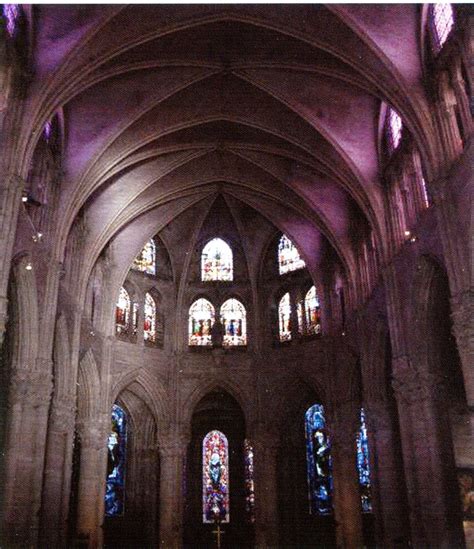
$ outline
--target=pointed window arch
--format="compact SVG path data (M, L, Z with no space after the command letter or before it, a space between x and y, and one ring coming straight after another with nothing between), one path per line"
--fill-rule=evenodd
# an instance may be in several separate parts
M188 342L190 346L212 346L212 337L211 333L215 318L215 310L213 305L206 299L200 298L192 304L189 310L189 325L188 323L189 337Z
M307 334L312 334L316 335L321 333L321 329L320 306L318 297L316 289L314 285L313 285L306 294L304 301L305 314L306 324L306 328Z
M247 345L246 310L242 303L236 299L232 298L223 303L220 310L221 321L224 328L223 343L224 346L232 346Z
M278 253L279 273L280 275L306 267L304 260L301 258L298 250L291 240L283 233L279 241L278 248Z
M233 255L230 246L223 240L219 238L214 238L204 246L201 257L201 277L202 281L233 281Z
M116 306L116 333L120 334L128 331L130 323L131 307L131 302L130 297L128 293L123 286L120 288L119 297Z
M307 465L307 472L309 495L309 506L310 514L326 515L332 513L332 492L333 488L332 469L332 463L330 449L330 441L328 436L324 414L324 407L320 404L315 404L306 411L305 418L306 451Z
M429 15L432 45L434 52L439 53L452 32L455 21L455 17L453 7L451 3L436 3L430 5Z
M154 299L150 293L146 293L145 299L144 310L144 340L153 344L156 340L156 324L157 310L156 303Z
M112 408L111 419L111 428L107 443L108 451L106 484L105 501L105 516L120 516L124 514L125 492L126 443L127 425L126 415L123 409L115 403Z
M202 475L203 523L213 523L217 521L224 523L228 523L230 519L229 505L230 501L229 494L229 453L227 437L221 432L217 430L212 430L204 438L202 444L202 462L203 466Z
M152 275L156 274L156 245L153 239L150 239L145 245L141 251L135 259L132 265L132 269L147 273Z
M290 295L287 291L280 300L278 308L279 324L279 338L282 342L291 340L292 336L291 321L291 308Z
M357 438L357 465L358 469L362 508L363 512L372 512L371 487L370 475L369 446L365 413L364 409L362 407L360 415L360 429Z

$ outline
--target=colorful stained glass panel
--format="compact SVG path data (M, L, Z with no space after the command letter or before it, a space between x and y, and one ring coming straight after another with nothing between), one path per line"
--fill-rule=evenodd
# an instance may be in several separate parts
M203 487L203 523L212 523L216 522L227 523L230 521L229 505L229 481L228 458L228 443L227 439L223 433L214 429L206 435L203 441L202 449L203 465L202 479Z
M362 508L363 512L372 512L371 493L370 470L368 438L364 409L361 409L360 422L360 429L357 438L357 463L361 496Z
M291 340L292 335L291 330L291 313L290 296L287 292L281 299L279 303L278 313L279 315L279 337L280 341L287 341Z
M301 257L296 247L286 235L282 235L279 242L278 249L278 253L279 273L280 275L306 267L304 260Z
M332 492L333 488L332 469L332 464L330 450L330 443L326 427L323 405L315 404L308 409L305 415L305 427L307 462L307 471L309 494L309 506L310 514L315 514L324 515L332 513Z
M254 474L254 450L252 445L248 439L244 439L245 479L246 503L246 514L248 522L253 523L255 522L255 497Z
M153 239L150 239L145 245L142 250L139 254L135 259L132 265L132 269L136 270L150 274L156 274L156 247L155 243Z
M212 346L212 329L215 319L215 311L213 305L207 300L203 298L200 298L191 305L189 312L189 326L188 324L189 335L188 344L191 346Z
M105 512L106 516L120 516L124 514L125 488L125 473L126 451L126 415L122 408L115 404L113 405L111 417L111 431L109 435L107 445L108 449L107 470L105 501Z
M247 345L246 312L245 307L238 300L231 298L224 302L220 309L221 321L224 328L223 345L226 346L232 346Z
M316 335L321 333L320 307L319 300L317 295L315 286L312 286L307 293L305 297L306 330L308 334L314 334Z
M155 301L151 295L148 292L145 297L144 314L144 340L153 343L156 339L156 305Z
M201 261L201 277L202 281L233 281L233 256L232 251L228 244L219 238L215 238L207 243L202 252Z
M127 331L129 325L130 317L131 304L129 295L127 291L122 287L119 293L119 297L116 306L116 332L121 333Z

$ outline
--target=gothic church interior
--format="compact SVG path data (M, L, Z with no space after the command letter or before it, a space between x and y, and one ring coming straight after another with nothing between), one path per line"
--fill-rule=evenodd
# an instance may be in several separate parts
M473 15L469 5L443 4L259 4L3 5L1 14L0 205L0 471L1 547L159 547L438 548L474 547L472 180Z

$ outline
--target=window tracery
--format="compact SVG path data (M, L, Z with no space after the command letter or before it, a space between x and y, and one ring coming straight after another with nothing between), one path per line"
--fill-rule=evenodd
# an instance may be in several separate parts
M230 246L220 238L214 238L204 246L201 257L201 281L233 281L233 255Z
M236 299L232 298L223 303L220 310L221 321L224 328L223 343L224 346L232 346L247 345L246 310L242 303Z
M202 445L202 462L203 466L202 475L202 482L203 490L202 494L203 510L203 523L209 523L219 522L226 523L230 521L229 475L228 452L228 441L226 436L220 431L212 430L204 437Z
M212 329L215 319L215 310L212 304L206 299L200 298L191 305L189 312L189 326L188 324L189 335L188 344L191 346L212 346Z
M145 245L139 254L135 259L132 265L132 269L154 275L156 272L156 246L154 240L150 239Z
M124 502L126 454L126 415L123 409L115 403L112 408L111 419L111 429L107 443L108 452L105 500L105 516L120 516L124 514Z
M284 233L279 240L278 249L278 255L279 273L280 275L306 267L304 260L300 256L299 251L293 243Z

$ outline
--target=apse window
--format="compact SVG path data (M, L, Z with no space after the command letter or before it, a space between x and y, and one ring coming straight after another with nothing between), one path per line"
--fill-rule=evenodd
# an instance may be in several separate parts
M279 273L280 275L306 267L304 260L301 257L296 247L286 235L282 235L279 241L278 248L278 255Z
M332 513L332 492L333 488L332 465L330 443L326 427L326 423L324 415L324 407L320 404L315 404L306 411L305 418L306 454L308 487L309 513L315 515L326 515Z
M131 303L129 295L125 288L121 287L118 300L116 306L116 333L120 334L128 331L129 327L130 319L131 307Z
M454 24L454 13L452 5L449 3L438 3L430 5L430 23L433 48L435 53L439 53L453 30Z
M201 257L201 277L202 281L233 281L233 255L230 246L220 238L214 238L206 244L206 245L203 249Z
M388 147L390 153L396 150L399 146L402 138L403 124L402 120L399 114L392 108L388 106L387 111L385 129L386 139Z
M154 240L150 239L145 245L141 251L135 259L132 265L132 269L154 275L156 274L156 246Z
M221 321L224 330L222 346L243 346L247 345L246 310L242 303L236 299L232 298L224 302L220 310Z
M156 317L157 313L156 308L156 304L154 299L149 292L145 295L144 316L144 338L145 342L155 343L156 339Z
M230 520L229 474L228 441L226 436L221 432L217 430L212 430L204 437L202 445L202 462L203 466L202 475L202 487L203 523L228 523Z
M371 490L370 472L369 449L365 412L362 407L360 415L360 429L357 438L357 463L359 478L359 483L361 495L362 510L367 513L372 511Z
M108 454L107 461L107 470L105 500L105 515L110 517L117 516L121 516L124 514L125 488L125 472L126 450L126 416L124 410L119 406L114 404L112 409L111 418L111 428L107 443Z
M321 328L320 305L315 286L312 286L306 294L304 302L305 313L306 331L307 335L319 335L321 332Z
M290 341L292 337L291 320L291 308L290 295L287 291L280 300L278 309L279 321L279 336L280 342Z
M188 344L191 346L212 346L212 327L215 321L215 310L212 304L207 300L201 297L192 304L189 310L189 335Z

